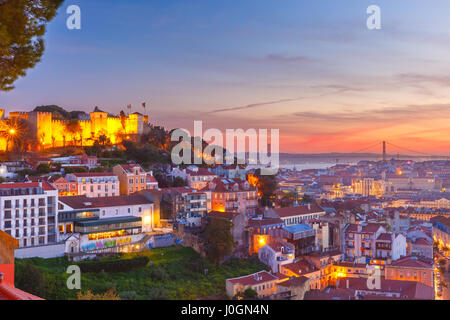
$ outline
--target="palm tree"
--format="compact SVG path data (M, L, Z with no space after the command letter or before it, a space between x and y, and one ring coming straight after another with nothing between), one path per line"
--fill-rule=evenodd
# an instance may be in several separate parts
M26 120L18 117L7 119L1 122L0 129L0 136L6 139L6 151L9 152L9 146L12 141L14 148L18 151L23 151L26 147L29 139L30 131L29 126Z

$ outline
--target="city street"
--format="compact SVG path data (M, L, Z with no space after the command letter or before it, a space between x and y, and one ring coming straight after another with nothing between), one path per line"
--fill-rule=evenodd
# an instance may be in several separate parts
M435 284L435 299L438 300L449 300L450 298L450 291L448 287L450 283L450 273L446 272L444 273L440 273L439 269L439 264L438 262L442 259L446 259L448 265L448 257L445 257L441 252L437 251L435 253L435 266L434 270ZM443 286L439 291L439 283L441 282L445 282L443 283L447 284L447 288Z

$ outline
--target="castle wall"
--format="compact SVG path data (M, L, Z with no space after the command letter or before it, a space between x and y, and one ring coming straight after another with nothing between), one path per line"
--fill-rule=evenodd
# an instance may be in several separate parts
M120 117L108 117L107 112L94 112L90 113L90 120L78 120L80 127L80 132L73 134L69 133L66 128L67 120L56 120L52 118L52 113L48 112L11 112L9 118L20 117L28 121L33 133L33 137L38 143L41 148L63 147L64 146L75 145L92 146L98 140L100 136L105 135L113 145L121 142L123 137L130 135L143 134L144 123L148 123L148 116L144 116L137 114L131 114L124 118L124 122ZM0 136L0 151L6 151L6 139ZM6 120L0 120L0 132L2 129L2 124ZM0 108L0 117L2 110Z

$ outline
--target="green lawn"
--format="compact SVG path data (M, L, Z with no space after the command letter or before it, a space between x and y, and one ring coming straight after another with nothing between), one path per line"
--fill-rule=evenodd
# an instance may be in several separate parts
M240 276L256 272L267 268L256 259L238 259L232 260L220 266L215 266L206 260L201 258L192 248L167 247L149 250L139 253L123 254L121 258L126 259L140 255L149 256L150 262L146 267L133 270L128 272L112 273L82 273L81 292L89 290L94 293L103 293L112 288L124 299L199 299L211 297L225 297L225 279ZM37 258L29 259L16 259L16 279L26 264L32 264L42 273L44 285L40 292L40 296L46 299L67 299L76 298L77 290L69 290L66 286L66 279L70 275L64 272L71 263L64 258L45 259ZM208 270L206 275L204 269Z

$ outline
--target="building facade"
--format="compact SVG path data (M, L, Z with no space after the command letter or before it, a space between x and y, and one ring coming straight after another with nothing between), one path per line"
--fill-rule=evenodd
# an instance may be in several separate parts
M58 191L52 185L47 182L27 182L23 183L4 183L0 184L0 230L2 230L19 241L19 248L39 246L50 244L54 244L58 242L58 235L57 231L58 219L57 213Z
M113 173L118 176L120 183L120 195L127 195L147 189L147 174L142 167L138 164L120 164L113 167Z
M72 183L76 183L77 187L77 195L80 195L88 197L99 197L118 196L120 193L120 185L119 180L117 175L113 173L103 172L93 173L75 173L67 174L65 178Z

